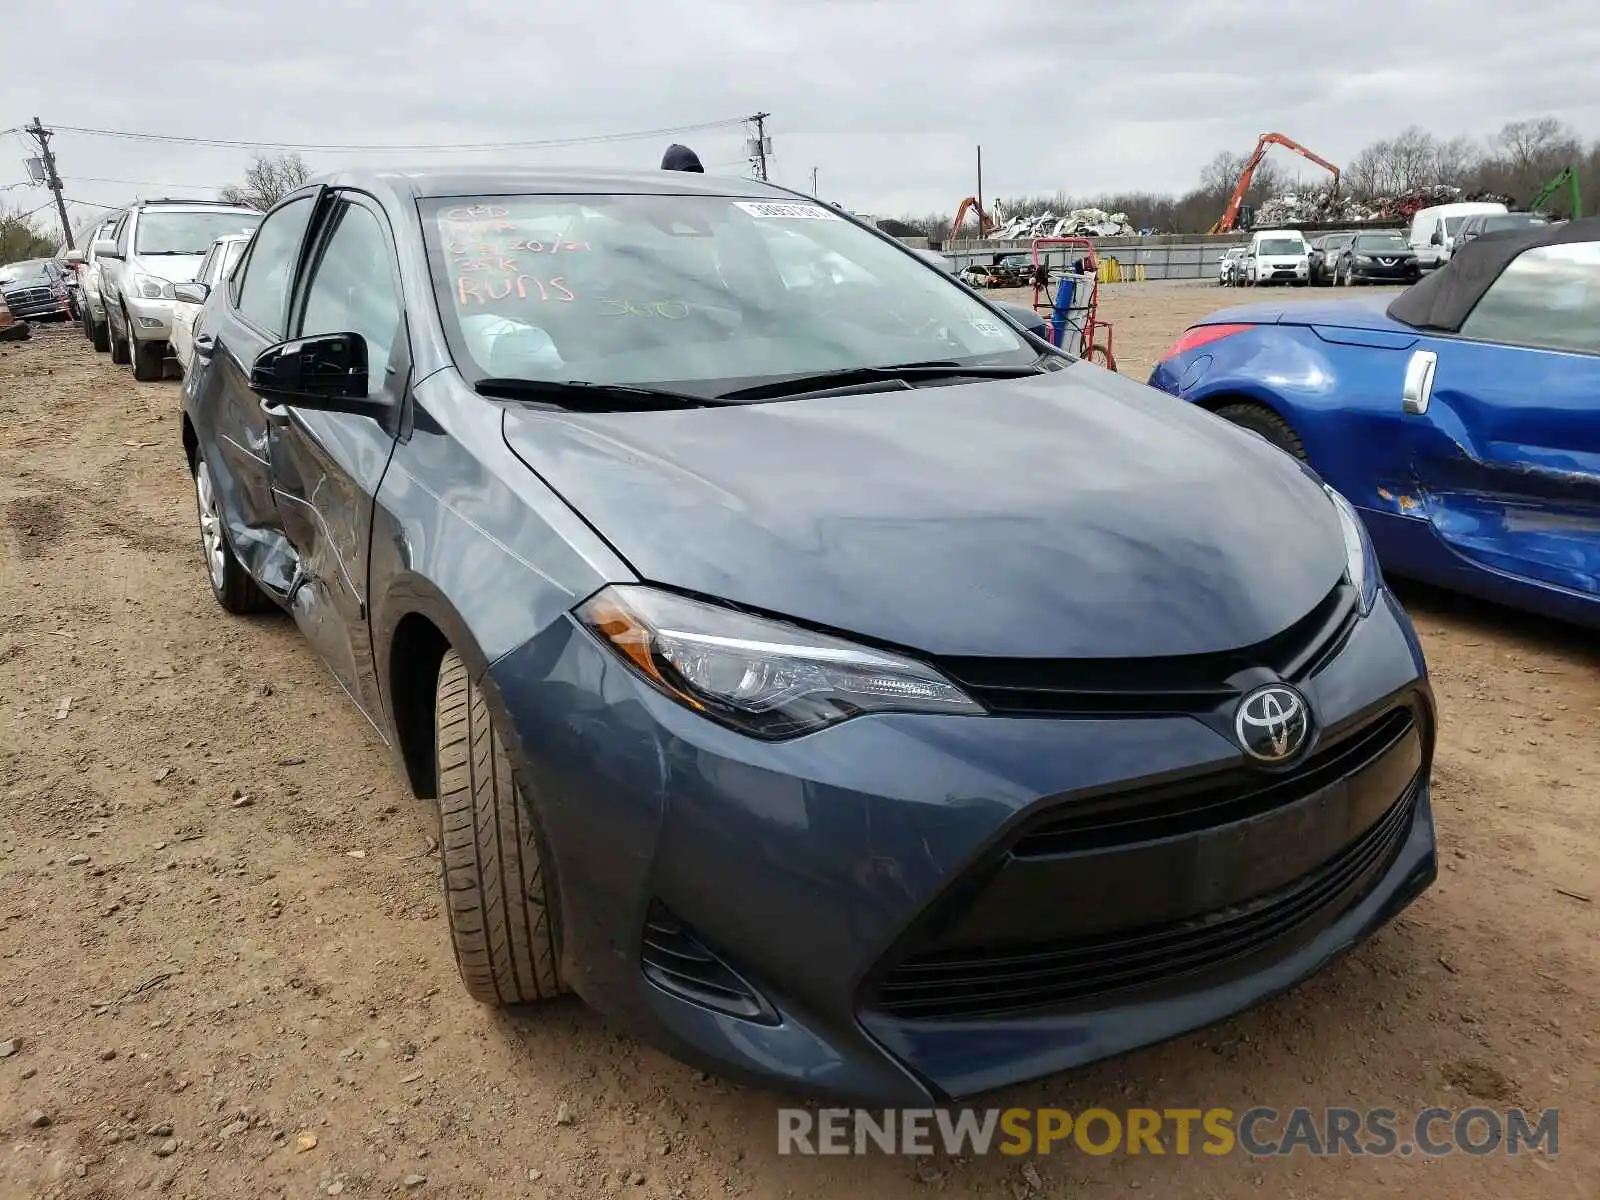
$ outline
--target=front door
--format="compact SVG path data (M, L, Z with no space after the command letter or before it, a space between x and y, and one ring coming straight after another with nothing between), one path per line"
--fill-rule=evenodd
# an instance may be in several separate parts
M1456 337L1424 338L1417 352L1436 355L1429 387L1417 360L1406 404L1412 467L1433 531L1455 551L1482 565L1540 583L1600 597L1600 243L1576 242L1534 247L1513 261L1477 304Z
M294 574L293 556L284 536L272 490L267 416L249 385L250 368L259 352L284 339L289 293L316 198L312 193L283 204L267 216L256 233L248 257L230 283L228 296L208 329L193 341L191 353L208 364L205 370L187 374L185 388L192 387L197 436L234 554L257 581L281 598L289 594Z
M297 294L291 337L353 332L364 337L368 353L369 397L388 403L383 418L272 404L269 439L273 486L284 533L294 552L298 571L289 606L296 622L354 700L372 717L381 711L368 625L367 570L372 507L398 433L410 362L393 239L380 207L361 195L338 194L308 256L305 279Z

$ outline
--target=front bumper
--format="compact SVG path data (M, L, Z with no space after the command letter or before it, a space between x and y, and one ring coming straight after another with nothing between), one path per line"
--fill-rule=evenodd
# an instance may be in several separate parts
M57 295L46 288L18 290L5 295L4 300L14 319L34 321L41 320L66 319L70 317L70 303L66 297Z
M170 341L175 300L167 299L155 299L129 295L124 298L124 303L130 319L130 336L142 342Z
M1419 279L1422 273L1420 266L1414 265L1406 267L1385 267L1381 265L1373 265L1351 264L1350 273L1351 278L1365 280L1397 283L1414 282Z
M564 968L572 987L604 1014L691 1063L767 1085L866 1104L938 1104L1123 1052L1218 1021L1290 987L1379 928L1432 882L1436 857L1428 789L1434 711L1416 638L1388 593L1304 685L1326 746L1353 745L1404 707L1412 724L1380 753L1270 802L1220 798L1214 819L1196 806L1163 809L1156 824L1120 834L1061 833L1094 809L1129 811L1181 780L1183 795L1240 775L1240 754L1210 721L1187 715L1110 718L863 717L790 743L761 743L707 723L641 684L587 634L564 621L492 666L487 688L512 725L512 750L558 877ZM645 950L645 924L659 931L663 913L755 995L771 1017L752 1020L717 1011L660 982L658 949ZM1014 1004L1018 965L1033 992Z

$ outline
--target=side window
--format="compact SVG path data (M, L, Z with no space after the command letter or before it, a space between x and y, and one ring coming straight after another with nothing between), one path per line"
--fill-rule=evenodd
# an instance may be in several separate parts
M324 243L312 270L298 336L351 332L359 333L367 342L370 392L377 392L385 386L385 371L401 328L401 306L396 287L390 249L378 216L361 204L344 203L336 215L331 235Z
M1478 302L1461 326L1462 337L1537 348L1600 354L1600 242L1574 242L1530 248L1511 262Z
M133 221L131 213L125 215L120 219L114 236L116 241L118 252L126 256L128 249Z
M258 228L249 260L235 276L234 293L236 306L242 316L271 335L282 337L284 333L286 303L303 235L311 214L313 199L307 196L290 202L271 213Z

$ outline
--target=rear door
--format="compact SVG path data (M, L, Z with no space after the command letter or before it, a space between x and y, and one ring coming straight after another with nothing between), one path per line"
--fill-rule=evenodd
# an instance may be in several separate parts
M381 711L367 621L367 566L373 503L400 428L411 362L393 234L381 207L362 193L335 193L313 242L293 308L292 336L354 332L366 339L370 398L386 403L382 417L298 408L288 404L271 407L270 441L273 485L284 531L297 562L297 579L290 606L296 622L347 691L372 718Z
M1510 264L1469 315L1458 337L1433 337L1419 342L1419 352L1435 356L1430 387L1422 377L1426 360L1413 360L1412 398L1406 401L1413 470L1433 530L1454 550L1479 564L1523 578L1600 597L1600 243L1576 242L1530 248Z
M290 291L303 251L309 225L323 188L300 194L281 204L265 217L207 328L193 340L191 353L205 368L194 373L193 410L200 447L211 472L234 553L256 579L282 599L290 593L294 580L294 557L284 534L272 490L268 416L249 384L250 369L259 353L286 338Z

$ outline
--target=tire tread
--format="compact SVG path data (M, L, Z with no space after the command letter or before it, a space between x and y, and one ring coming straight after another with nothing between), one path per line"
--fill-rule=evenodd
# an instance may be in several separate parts
M436 751L442 880L453 947L461 976L470 996L483 1003L500 1005L528 1003L562 994L555 930L537 838L513 776L510 761L481 690L473 684L458 653L449 650L440 665L435 707Z

